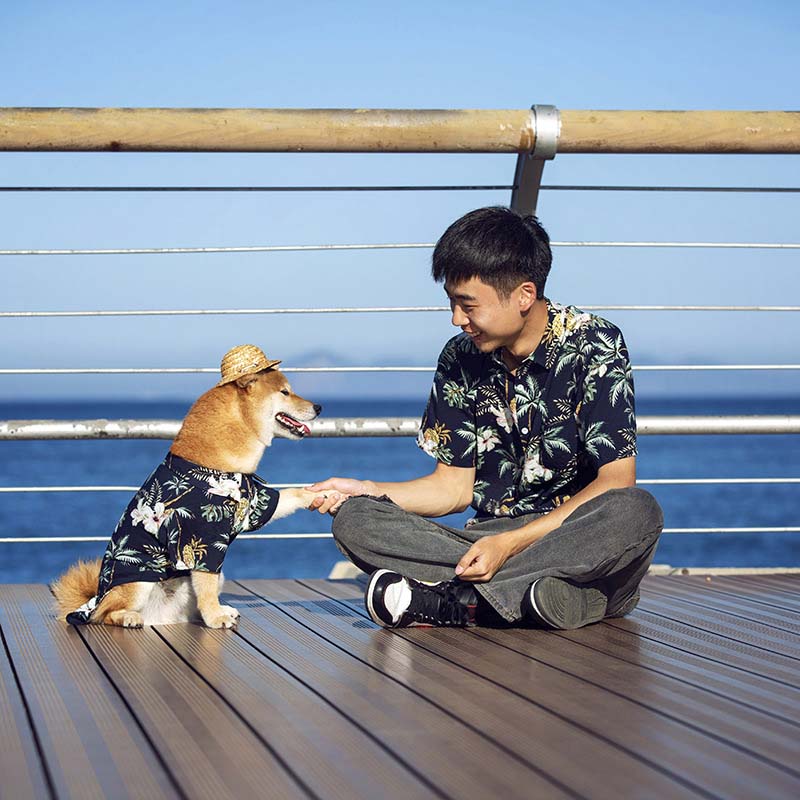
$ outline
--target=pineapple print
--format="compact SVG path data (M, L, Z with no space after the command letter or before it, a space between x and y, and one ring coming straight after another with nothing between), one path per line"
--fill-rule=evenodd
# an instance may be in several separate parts
M195 559L194 552L191 546L187 544L183 547L182 554L182 560L186 565L188 569L194 569L195 563Z
M555 340L559 341L563 341L564 332L565 328L563 316L561 313L556 313L553 317L549 335L551 341Z
M242 498L237 502L234 517L234 530L240 530L249 514L249 509L250 505L247 499Z
M451 437L450 432L443 423L438 423L432 428L426 429L424 433L424 440L434 447L437 447L449 443Z
M194 536L190 543L184 546L181 551L182 559L189 570L194 569L200 559L206 556L207 546Z

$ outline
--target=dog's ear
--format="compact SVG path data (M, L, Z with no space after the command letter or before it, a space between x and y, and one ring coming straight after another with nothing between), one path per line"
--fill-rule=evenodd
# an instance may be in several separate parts
M236 379L235 383L242 389L247 389L254 383L255 383L258 377L257 373L252 373L243 376Z

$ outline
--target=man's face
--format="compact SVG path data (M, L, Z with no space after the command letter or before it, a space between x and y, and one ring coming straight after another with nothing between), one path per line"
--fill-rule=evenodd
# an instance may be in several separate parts
M445 284L445 290L449 298L452 315L452 324L460 328L471 337L477 348L483 352L490 352L496 349L513 343L523 329L524 319L520 306L519 289L515 290L507 300L499 297L496 290L478 278L472 278L456 285Z

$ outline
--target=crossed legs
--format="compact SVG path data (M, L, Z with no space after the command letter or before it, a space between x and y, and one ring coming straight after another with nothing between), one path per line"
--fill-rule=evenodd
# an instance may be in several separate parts
M543 577L554 577L598 589L607 599L606 616L624 615L635 607L638 597L638 587L651 561L663 523L662 511L651 494L638 488L611 490L581 505L556 529L507 562L489 582L474 585L480 595L505 621L513 623L523 619L523 601L532 582ZM455 566L474 541L486 535L517 528L535 519L537 515L493 519L462 529L452 528L404 511L390 501L367 497L354 497L344 503L333 522L333 533L338 546L358 567L367 572L387 569L416 580L433 582L453 580Z

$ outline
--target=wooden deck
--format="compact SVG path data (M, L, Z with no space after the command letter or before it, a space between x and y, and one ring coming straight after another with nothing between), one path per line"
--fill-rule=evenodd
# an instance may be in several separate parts
M360 586L350 581L247 581L228 583L227 601L241 609L242 619L237 631L210 631L192 624L131 631L104 627L74 630L53 618L45 586L0 586L0 796L11 798L333 798L564 798L800 798L800 575L715 577L647 577L640 607L632 616L572 632L488 629L384 631L364 617Z

